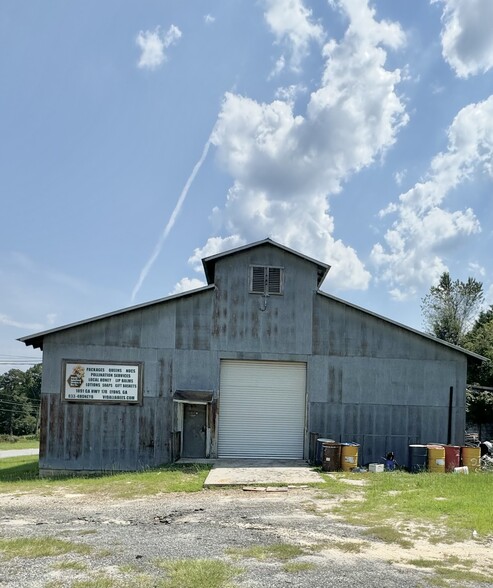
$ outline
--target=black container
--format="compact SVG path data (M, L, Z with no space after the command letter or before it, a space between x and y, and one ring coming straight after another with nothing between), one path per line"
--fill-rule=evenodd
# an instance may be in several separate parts
M409 453L408 468L411 473L417 473L422 472L427 470L428 453L428 449L426 445L419 445L409 445Z

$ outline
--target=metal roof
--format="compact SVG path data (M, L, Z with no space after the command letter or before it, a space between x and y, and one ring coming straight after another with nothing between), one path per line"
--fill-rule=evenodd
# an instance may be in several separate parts
M321 262L300 253L281 244L276 242L269 238L262 240L232 249L202 259L204 270L208 284L212 284L214 282L215 272L215 265L217 261L224 257L231 255L264 245L270 245L278 248L307 261L317 266L317 274L318 278L317 283L318 288L321 285L330 269L330 265Z
M23 337L17 339L18 341L23 342L27 345L32 345L33 347L42 349L42 344L44 336L66 330L93 322L120 315L128 312L132 312L137 310L173 300L197 294L206 291L214 289L214 285L207 285L207 286L173 295L160 299L125 308L79 321L47 330Z

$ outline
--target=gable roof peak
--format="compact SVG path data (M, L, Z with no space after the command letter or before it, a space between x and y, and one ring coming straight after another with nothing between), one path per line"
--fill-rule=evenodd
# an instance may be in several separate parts
M244 251L265 245L269 245L280 249L305 260L317 266L317 286L320 287L330 269L330 265L316 260L273 240L269 236L268 238L231 249L203 258L202 261L206 278L209 285L214 283L215 269L216 262L225 257L237 254Z

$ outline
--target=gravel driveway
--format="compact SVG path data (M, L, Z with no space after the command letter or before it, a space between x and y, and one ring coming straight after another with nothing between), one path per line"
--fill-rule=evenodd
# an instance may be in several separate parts
M155 577L165 577L165 572L155 566L156 558L217 558L241 567L244 571L233 580L234 586L256 588L298 587L315 588L357 586L385 588L429 587L433 572L407 565L406 560L416 556L420 548L430 557L430 550L446 553L450 546L415 545L411 550L385 544L362 534L362 529L343 523L328 512L335 499L320 496L316 489L291 489L287 492L247 492L240 490L207 490L191 494L171 494L128 501L121 501L66 494L46 497L34 495L0 495L0 538L27 537L54 537L87 545L93 548L90 555L67 554L62 556L27 559L16 558L2 561L0 569L0 586L31 588L48 586L70 586L72 582L102 575L118 579L117 586L140 573ZM271 545L280 543L297 545L306 548L306 553L290 561L312 564L307 570L285 570L284 562L273 559L233 558L227 549ZM80 570L60 569L60 562L78 562ZM357 543L362 548L360 553L353 553L344 546ZM458 553L467 553L467 545L460 544Z

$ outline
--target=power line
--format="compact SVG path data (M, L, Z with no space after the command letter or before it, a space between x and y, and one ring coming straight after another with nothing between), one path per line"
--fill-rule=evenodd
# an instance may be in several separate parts
M38 409L33 407L32 406L31 410L21 411L23 410L12 408L14 409L5 408L1 408L0 410L0 414L2 413L23 414L27 414L28 416L37 417L38 415ZM31 412L34 411L36 412Z
M13 365L17 366L22 365L31 365L29 366L37 365L42 363L42 360L34 361L29 361L9 360L0 360L0 365Z
M0 399L0 404L9 404L19 406L25 406L25 403ZM35 406L39 406L39 405L41 401L34 399L30 399L26 397L26 403L34 403Z
M0 360L3 361L42 361L42 357L40 356L24 356L20 355L16 356L10 355L0 354Z

